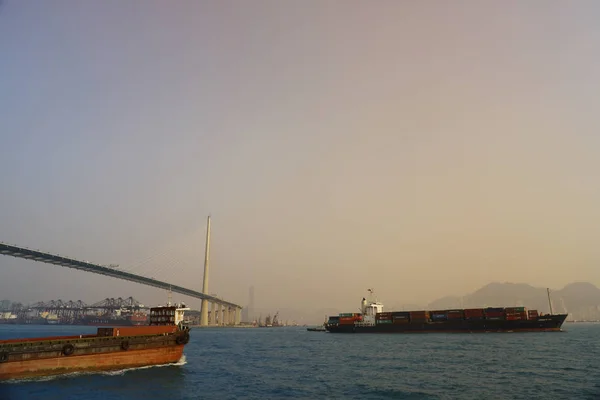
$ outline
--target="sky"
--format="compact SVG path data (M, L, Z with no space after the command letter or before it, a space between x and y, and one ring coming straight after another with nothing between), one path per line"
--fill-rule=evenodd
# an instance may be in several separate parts
M600 284L600 129L597 104L600 91L600 3L593 1L418 1L176 1L107 0L102 2L67 0L3 0L0 11L0 241L123 268L201 291L206 217L212 215L210 292L238 304L247 305L249 286L254 285L256 307L309 309L317 307L355 308L370 287L384 303L423 303L443 296L467 294L492 281L522 282L556 289L576 280ZM0 297L24 302L57 299L96 302L108 297L132 297L155 305L168 299L163 291L75 270L2 256L0 260ZM198 308L200 301L182 298Z

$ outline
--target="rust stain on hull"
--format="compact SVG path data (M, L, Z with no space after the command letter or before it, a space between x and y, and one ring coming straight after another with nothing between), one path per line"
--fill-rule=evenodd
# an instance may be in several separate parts
M111 353L64 356L53 358L7 362L0 364L0 380L17 379L45 376L50 376L78 372L91 372L116 370L154 365L161 365L178 362L183 354L184 345L172 346L122 352L115 352Z

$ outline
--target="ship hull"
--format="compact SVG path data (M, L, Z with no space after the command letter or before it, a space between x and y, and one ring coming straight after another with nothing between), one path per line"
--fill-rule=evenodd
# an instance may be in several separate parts
M546 316L530 320L464 320L416 323L416 322L393 324L361 325L360 323L356 324L344 325L330 324L326 325L327 331L331 333L478 333L501 332L554 332L561 331L561 327L567 316L567 314L559 315Z
M0 365L0 380L21 379L45 376L61 375L78 372L97 372L166 364L175 363L180 360L183 354L184 345L165 347L116 353L72 356L9 362Z

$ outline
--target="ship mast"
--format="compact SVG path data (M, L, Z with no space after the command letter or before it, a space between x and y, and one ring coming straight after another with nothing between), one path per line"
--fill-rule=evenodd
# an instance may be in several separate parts
M552 305L550 295L550 290L548 287L547 290L548 300L549 304L550 314L553 315Z

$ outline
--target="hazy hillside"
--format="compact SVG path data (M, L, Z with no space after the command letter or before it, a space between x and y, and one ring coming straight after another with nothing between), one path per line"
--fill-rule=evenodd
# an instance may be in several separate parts
M385 310L404 310L464 308L489 307L497 306L502 307L522 305L546 313L549 309L546 288L540 288L522 283L503 283L493 282L470 294L460 297L447 296L436 300L427 305L388 303L384 305ZM560 290L551 290L551 296L554 312L569 312L568 320L600 320L600 289L589 282L570 283ZM332 309L301 310L295 309L279 309L280 321L296 322L300 324L318 324L324 321L326 316L335 315L341 312L358 312L358 304L354 310L346 309L342 310ZM255 319L262 315L263 320L269 314L273 315L276 310L258 309L255 312Z
M512 306L523 305L531 309L537 309L543 312L549 312L549 308L546 289L520 283L501 283L493 282L470 294L462 297L445 297L434 301L428 305L428 309L437 309L463 307ZM559 290L551 290L551 299L554 312L569 312L569 320L594 319L600 319L600 289L590 283L582 282L570 284Z

